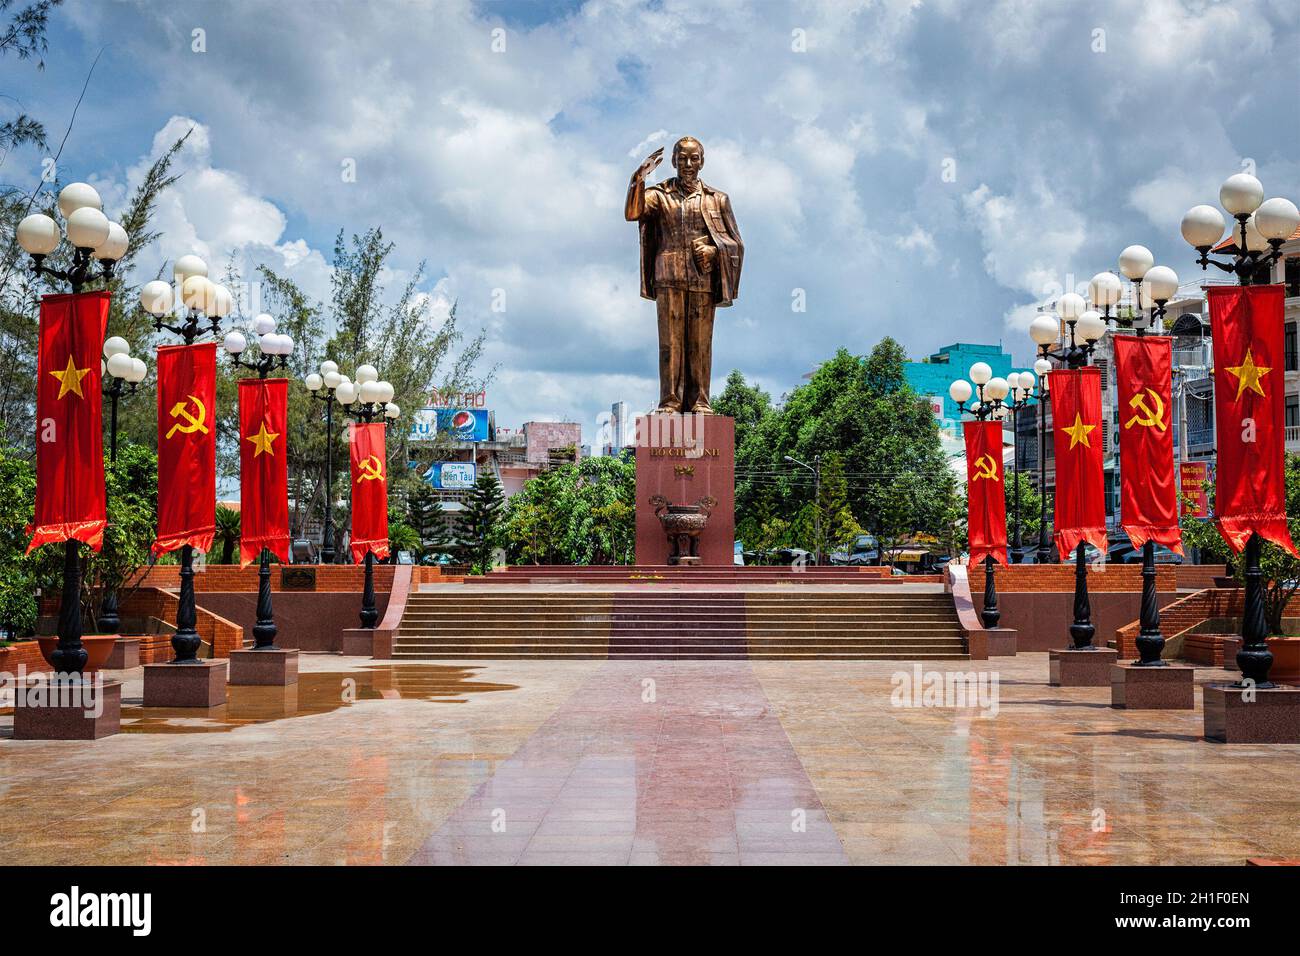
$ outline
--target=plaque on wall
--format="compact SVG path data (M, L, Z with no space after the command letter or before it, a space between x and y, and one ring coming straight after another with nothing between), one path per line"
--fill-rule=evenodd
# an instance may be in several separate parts
M286 591L314 591L316 587L316 568L312 566L283 566L281 570L280 589Z

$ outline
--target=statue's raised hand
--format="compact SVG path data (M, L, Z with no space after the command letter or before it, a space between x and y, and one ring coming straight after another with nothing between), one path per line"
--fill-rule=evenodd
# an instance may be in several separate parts
M637 169L632 178L634 181L643 179L661 164L663 158L664 148L660 147L648 156Z

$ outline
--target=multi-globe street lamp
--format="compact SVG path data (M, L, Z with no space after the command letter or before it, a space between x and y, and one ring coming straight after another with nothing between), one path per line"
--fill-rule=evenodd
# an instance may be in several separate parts
M1255 176L1242 172L1229 177L1220 187L1220 203L1236 222L1236 232L1229 259L1212 259L1210 254L1223 238L1226 222L1219 210L1209 205L1196 205L1184 215L1181 224L1182 237L1198 252L1198 263L1204 272L1210 265L1235 275L1242 286L1268 283L1272 265L1281 258L1281 247L1300 228L1300 212L1292 201L1279 197L1264 199L1264 188ZM1268 647L1261 560L1262 540L1257 533L1251 533L1244 550L1245 582L1241 631L1242 645L1236 659L1243 678L1237 686L1274 687L1268 679L1274 657Z
M1175 271L1168 266L1156 265L1153 254L1143 245L1130 245L1120 252L1118 263L1119 271L1131 284L1129 324L1140 338L1150 331L1155 334L1163 332L1167 303L1177 294L1179 279ZM1136 666L1153 667L1166 666L1162 656L1165 641L1160 630L1160 616L1156 585L1155 544L1151 539L1143 543L1142 576L1143 586L1139 620L1140 631L1136 641L1139 654ZM1090 293L1093 303L1103 306L1105 322L1120 324L1120 315L1111 315L1111 307L1118 307L1122 294L1122 285L1115 273L1103 272L1093 277L1090 283Z
M196 339L205 334L216 335L220 329L220 320L232 311L235 302L229 290L207 278L208 267L200 257L191 254L179 257L174 266L174 277L180 289L185 312L185 320L175 325L162 320L173 312L174 300L172 286L163 280L153 280L143 286L140 297L142 308L154 317L154 326L157 331L167 330L180 337L185 345L192 345ZM194 665L200 663L197 654L201 641L196 629L196 608L194 586L193 547L187 544L181 547L180 584L175 632L171 640L175 657L172 663Z
M258 356L252 360L245 357L249 342L243 332L234 329L225 336L223 346L234 366L256 372L258 379L266 379L271 372L284 369L295 345L290 336L275 332L275 318L263 312L254 318L252 329L257 337ZM275 639L278 632L273 615L270 560L270 550L263 545L259 557L259 583L256 616L253 632L255 644L253 650L277 650Z
M118 402L123 395L136 393L140 382L146 377L147 369L143 360L130 355L128 342L123 337L113 336L104 342L101 366L103 393L110 401L110 433L109 456L110 463L116 463L118 424ZM103 634L115 633L120 626L117 589L106 584L96 624L97 630Z
M129 249L129 237L121 226L108 220L102 211L102 201L94 188L84 183L73 183L61 190L58 199L58 207L64 219L67 240L73 246L72 261L67 269L57 269L45 265L45 259L58 250L63 240L63 233L55 219L40 213L29 215L18 224L16 235L18 243L31 259L30 269L33 274L68 283L73 294L80 293L86 284L112 280L115 265ZM81 638L83 633L80 600L81 576L79 542L71 538L65 542L64 577L57 631L58 643L50 658L56 672L80 677L88 657Z
M1004 402L1011 393L1011 385L1007 379L993 376L991 367L982 361L972 364L968 372L969 380L957 379L949 385L949 395L959 408L959 413L971 413L979 422L1002 417ZM1000 617L995 579L995 560L989 553L985 558L985 577L981 620L986 629L996 628Z
M388 382L379 379L377 370L372 365L364 364L356 369L356 382L342 381L335 388L336 398L354 420L368 424L381 416L387 426L394 424L401 414L400 407L392 402L395 388ZM362 628L373 629L378 621L378 614L374 596L373 573L374 553L368 550L365 556L363 598L360 619Z
M61 244L62 236L58 222L40 212L26 217L17 226L17 241L32 259L30 268L33 273L69 283L74 294L79 293L85 284L112 279L117 261L125 254L129 246L129 237L120 225L109 220L102 211L102 202L97 191L86 183L72 183L61 190L58 197L58 207L64 218L67 238L73 247L72 261L68 268L60 270L44 264L46 257L55 252Z
M1013 437L1013 525L1012 546L1010 550L1010 559L1012 563L1021 563L1024 554L1021 525L1021 499L1019 477L1019 457L1018 412L1039 397L1035 391L1036 377L1033 371L1011 372L1007 379L1010 389L1009 397L1004 403L1005 410L1009 411Z
M338 400L337 389L344 384L352 385L349 377L339 372L337 363L327 359L320 364L320 373L311 373L305 376L304 384L313 398L323 402L325 407L327 435L325 465L326 506L320 559L322 564L330 564L335 562L335 535L333 517L333 405Z
M1101 313L1087 307L1087 301L1078 293L1066 292L1056 302L1057 313L1042 313L1030 323L1029 333L1038 350L1038 362L1061 362L1070 370L1081 369L1089 364L1097 343L1105 334L1106 322ZM1096 627L1091 623L1091 611L1088 591L1085 542L1081 541L1076 548L1075 563L1074 619L1069 629L1076 649L1091 649ZM1048 370L1040 371L1045 393L1048 386Z

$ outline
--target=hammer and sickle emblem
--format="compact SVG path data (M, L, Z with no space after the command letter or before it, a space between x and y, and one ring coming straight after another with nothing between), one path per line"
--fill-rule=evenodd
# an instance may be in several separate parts
M1164 404L1156 391L1149 388L1145 391L1151 398L1155 406L1154 413L1148 405L1144 395L1140 393L1133 396L1129 403L1131 408L1139 410L1124 424L1125 430L1136 424L1148 427L1156 427L1163 432L1167 427L1164 421Z
M189 395L189 400L197 410L197 418L190 413L186 402L177 402L170 411L170 416L174 418L183 418L188 421L188 425L178 422L171 427L165 437L169 439L178 431L186 434L198 431L207 434L208 430L206 423L206 410L201 400L193 395Z
M371 455L359 462L358 466L361 472L358 478L358 483L367 480L383 480L384 477L382 467L382 463L378 456Z
M976 473L973 480L988 479L997 481L997 463L991 454L985 454L976 460Z

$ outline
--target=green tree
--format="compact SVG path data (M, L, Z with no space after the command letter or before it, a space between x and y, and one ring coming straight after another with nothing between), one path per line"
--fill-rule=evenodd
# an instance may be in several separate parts
M120 601L127 597L121 591L137 571L148 563L157 525L157 458L152 448L128 442L120 442L116 462L106 463L107 524L100 552L88 551L82 585L88 588L93 584L95 589L89 617L93 620L107 590L117 591Z
M480 469L474 486L465 499L465 509L459 517L458 535L462 561L470 565L472 573L486 574L491 570L493 562L493 552L497 545L504 502L501 486L494 472L489 469Z
M37 617L37 582L35 561L24 553L29 538L25 530L34 517L35 483L35 469L32 462L8 449L0 450L0 640L33 633Z
M1289 602L1300 586L1300 560L1275 544L1265 541L1261 549L1261 567L1265 588L1265 614L1270 636L1284 634L1283 617ZM1213 520L1184 517L1181 522L1183 546L1196 545L1209 554L1229 554L1230 550ZM1285 485L1288 526L1292 540L1300 543L1300 456L1288 453L1285 457ZM1237 581L1245 585L1245 563L1238 554L1231 565ZM1214 490L1212 484L1206 483L1211 513L1214 508Z
M503 520L501 539L511 563L624 564L634 560L635 540L635 458L626 452L618 457L589 458L545 471L525 484L524 488L510 499Z
M722 394L712 397L712 403L715 413L733 418L735 423L735 444L737 448L741 447L751 431L774 411L769 394L757 386L749 386L740 370L731 370Z
M239 511L225 506L217 506L215 510L215 525L216 529L214 543L220 546L220 554L219 563L225 565L234 564L234 555L240 539L241 531L241 517Z

